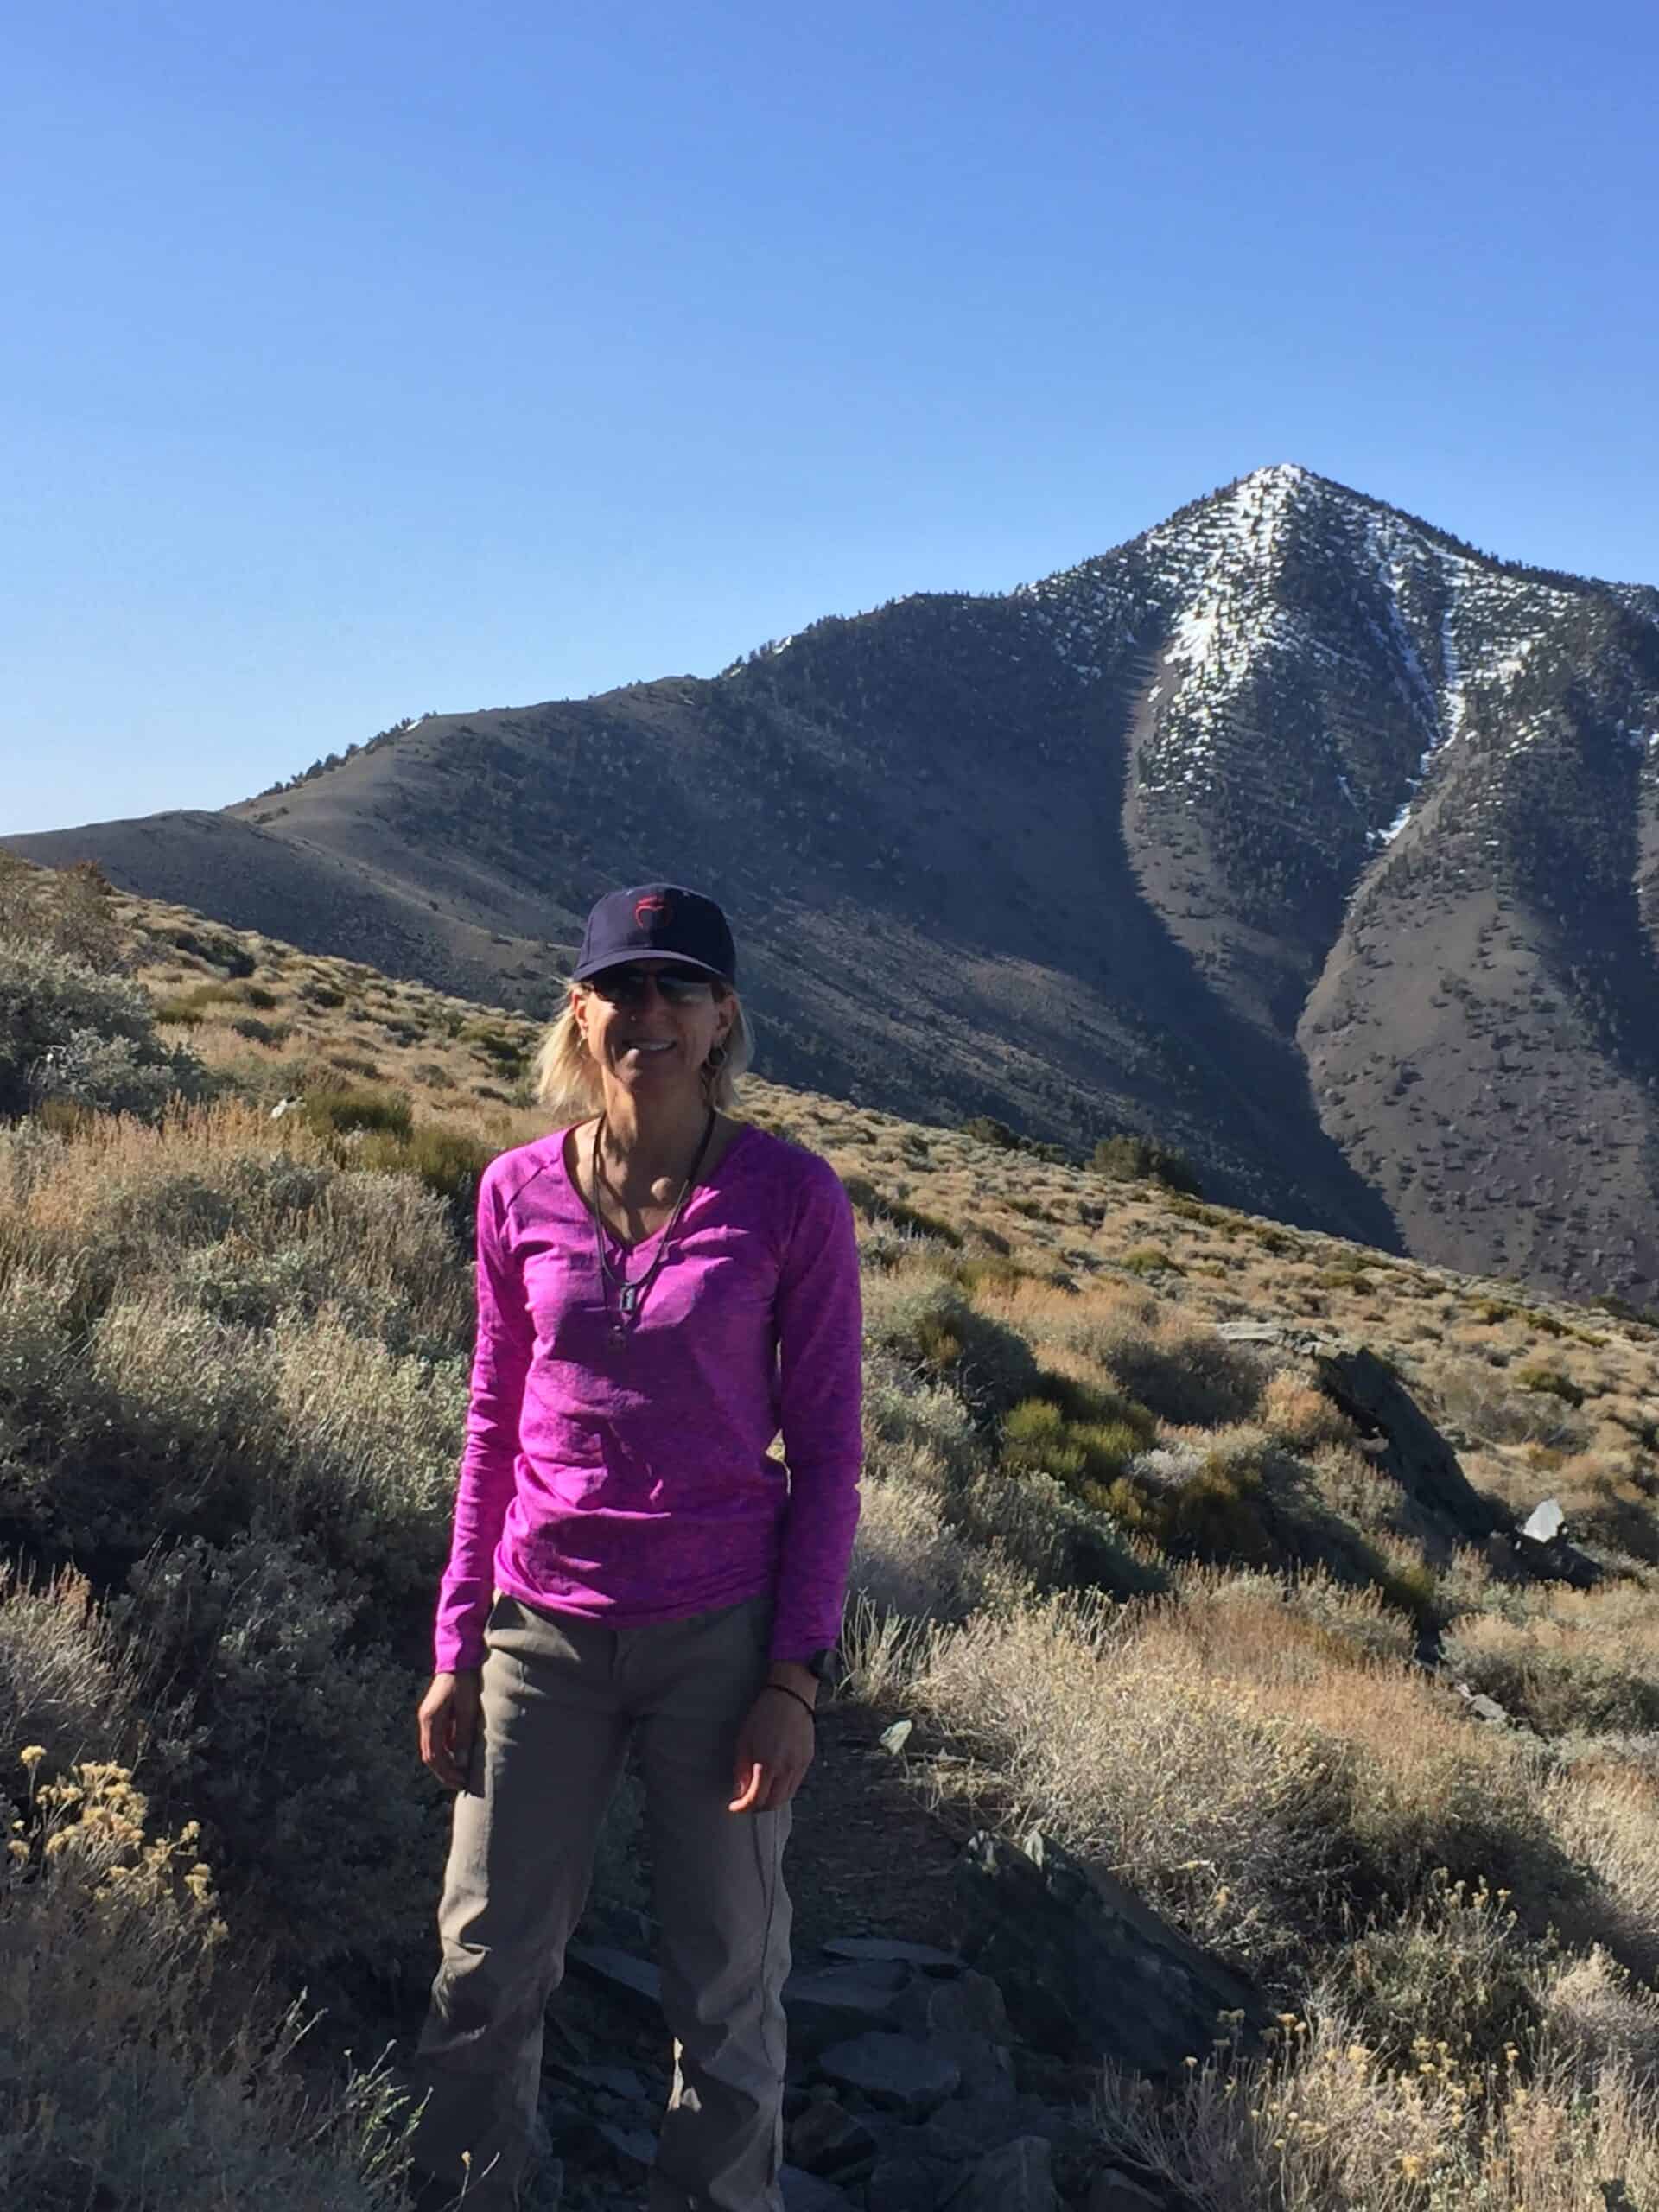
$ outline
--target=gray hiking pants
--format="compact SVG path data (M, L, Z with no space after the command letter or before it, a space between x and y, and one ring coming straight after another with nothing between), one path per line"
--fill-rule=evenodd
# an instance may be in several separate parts
M781 1990L789 1967L791 1909L781 1872L791 1810L731 1814L736 1731L766 1676L771 1595L674 1622L615 1630L497 1596L487 1624L480 1732L466 1792L458 1796L439 1921L443 1956L416 2055L417 2091L429 2096L413 2146L417 2169L467 2187L466 2203L481 2212L512 2206L529 2155L539 2088L544 2005L563 1977L565 1946L588 1893L597 1830L633 1735L642 1771L658 1923L664 2013L677 2045L674 2083L650 2181L650 2212L779 2212L785 2030Z

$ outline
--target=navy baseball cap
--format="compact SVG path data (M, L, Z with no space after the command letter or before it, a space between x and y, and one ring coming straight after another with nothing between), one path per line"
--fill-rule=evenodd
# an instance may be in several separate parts
M587 918L580 955L570 980L582 982L606 969L642 956L667 960L710 974L735 987L735 950L731 931L719 906L710 899L678 885L655 883L607 893L596 902Z

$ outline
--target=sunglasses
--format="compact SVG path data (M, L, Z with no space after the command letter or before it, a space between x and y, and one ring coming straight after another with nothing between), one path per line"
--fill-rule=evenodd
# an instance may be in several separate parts
M709 1002L717 988L713 978L683 970L665 970L655 973L629 966L609 968L589 978L586 987L613 1006L632 1007L644 1003L652 984L670 1007L688 1007Z

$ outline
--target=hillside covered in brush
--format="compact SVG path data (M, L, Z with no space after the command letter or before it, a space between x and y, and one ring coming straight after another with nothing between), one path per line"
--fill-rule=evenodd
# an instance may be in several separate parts
M180 812L10 840L11 850L42 861L94 858L119 885L447 990L541 1013L596 893L656 874L709 886L728 905L746 956L747 986L780 1078L937 1122L983 1110L1085 1150L1109 1128L1149 1130L1192 1156L1217 1198L1465 1268L1499 1272L1559 1291L1654 1296L1659 1274L1659 592L1514 567L1298 467L1261 469L1103 556L1002 596L919 595L770 645L709 681L675 677L581 701L420 718L223 813Z
M1562 1302L1046 1156L1006 1128L948 1129L755 1080L745 1110L835 1163L861 1217L867 1465L843 1660L791 1854L798 1936L953 1941L944 1871L976 1833L1018 1856L1032 1833L1248 1995L1240 2019L1163 2071L1114 2063L1020 2014L1018 1961L999 1970L1017 2022L1002 2111L1048 2131L1053 2204L1230 2212L1603 2212L1659 2191L1659 1330L1630 1311ZM429 1972L445 1804L415 1759L411 1725L453 1495L471 1342L470 1200L488 1158L543 1131L523 1088L532 1024L335 957L16 864L0 871L0 2201L41 2208L259 2202L271 2212L391 2212L408 2115L400 2073ZM624 2212L639 2189L607 2158L603 2088L566 2064L543 2106L569 2209ZM625 1788L603 1843L593 1913L649 1936L639 1803ZM849 2212L893 2212L876 2165L811 2196ZM808 2043L791 2051L791 2144L823 2092ZM953 2095L927 2123L934 2152L986 2113ZM1548 1542L1522 1533L1545 1497L1566 1516Z

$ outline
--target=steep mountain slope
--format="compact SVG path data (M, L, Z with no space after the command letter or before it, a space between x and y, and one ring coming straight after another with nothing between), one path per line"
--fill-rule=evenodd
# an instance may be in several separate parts
M1653 1295L1659 1274L1659 594L1507 567L1401 513L1291 466L1260 470L1100 559L1001 597L917 596L854 620L830 619L708 681L661 681L586 701L423 720L285 789L216 815L174 815L8 841L35 860L96 856L120 884L461 992L542 1010L588 900L607 885L661 872L716 887L737 922L772 1074L938 1119L988 1109L1038 1132L1084 1141L1119 1122L1154 1128L1194 1154L1217 1196L1471 1268L1516 1273L1548 1287Z

